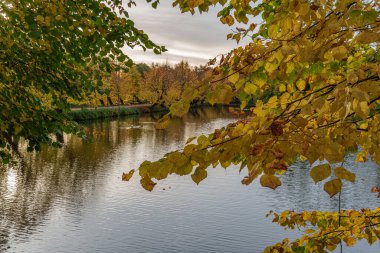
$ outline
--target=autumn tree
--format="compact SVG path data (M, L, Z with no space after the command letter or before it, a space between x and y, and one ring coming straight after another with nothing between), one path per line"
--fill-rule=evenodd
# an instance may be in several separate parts
M130 102L131 103L140 103L144 102L140 99L140 88L143 82L143 78L142 73L143 73L149 70L143 68L144 65L137 65L130 69L128 73L125 73L125 79L122 85L122 93L126 101Z
M179 100L187 87L195 85L203 79L206 73L202 73L202 68L195 68L190 66L188 62L182 61L174 66L167 64L162 65L153 63L151 67L145 64L136 64L129 68L127 72L122 70L114 71L109 74L105 73L104 83L102 87L106 91L103 95L96 93L92 95L90 99L78 101L72 103L87 105L94 105L94 101L96 106L115 105L120 105L130 103L142 103L146 102L150 103L154 106L159 105L168 107L174 102Z
M180 62L174 66L174 73L173 71L175 81L177 82L181 91L181 93L184 91L185 87L196 82L197 80L197 74L194 69L191 68L188 62L184 61Z
M145 100L154 105L160 105L170 101L169 95L169 91L174 89L171 89L172 85L174 82L173 73L171 68L169 64L160 65L156 64L151 66L150 70L144 73L144 79L143 83L140 87L140 94L142 99Z
M103 95L101 99L104 104L105 99L107 103L107 104L111 106L118 104L124 105L124 101L122 98L122 82L124 78L123 73L123 71L112 71L109 76L105 78L103 87L107 90L107 93Z
M48 1L26 0L1 0L0 5L0 154L2 162L9 162L11 158L10 153L14 140L22 136L28 143L28 151L40 149L41 144L60 145L51 137L62 132L71 133L79 133L79 129L76 124L69 120L68 114L70 107L68 100L80 101L96 91L102 94L102 73L126 69L132 65L132 61L120 48L127 46L132 48L136 46L151 50L159 54L165 49L154 44L143 31L136 28L133 21L129 19L126 7L133 5L133 1L109 0L64 1L56 0ZM123 63L112 69L111 63L115 61ZM152 1L155 6L157 1Z
M307 1L303 0L266 0L262 1L246 0L177 0L173 3L184 12L206 12L216 4L222 7L218 15L222 23L237 27L227 38L239 41L243 38L251 41L245 46L241 46L218 59L219 65L215 67L213 80L196 87L171 106L171 112L164 119L183 115L186 105L200 94L201 89L206 90L211 84L216 86L206 98L212 104L228 104L235 95L241 100L241 109L245 109L250 99L260 97L274 87L278 94L257 101L246 117L215 131L211 134L189 139L183 150L171 152L157 162L144 161L138 170L142 186L149 191L153 190L157 180L162 180L171 174L190 175L193 181L198 184L207 176L207 168L219 165L226 168L232 164L240 165L240 171L246 171L241 184L248 185L254 180L259 180L262 186L275 189L281 185L281 176L296 159L309 162L312 167L317 160L323 163L312 168L310 175L316 183L323 182L323 188L332 197L342 190L343 184L355 182L355 175L346 168L344 162L348 152L356 152L356 162L365 162L369 157L380 166L380 54L379 50L380 32L380 7L378 1L326 0ZM357 240L365 239L370 245L380 238L380 208L375 209L349 210L333 212L307 211L299 213L287 211L281 214L272 214L276 223L289 228L308 228L301 237L293 241L286 239L266 249L265 252L323 252L334 249L342 242L351 247ZM127 181L133 174L134 170L122 176Z

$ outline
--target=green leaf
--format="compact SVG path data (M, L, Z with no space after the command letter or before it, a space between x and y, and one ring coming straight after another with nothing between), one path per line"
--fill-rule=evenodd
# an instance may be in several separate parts
M198 184L207 177L207 171L205 169L201 168L197 168L194 173L195 174L191 175L192 180L197 184Z

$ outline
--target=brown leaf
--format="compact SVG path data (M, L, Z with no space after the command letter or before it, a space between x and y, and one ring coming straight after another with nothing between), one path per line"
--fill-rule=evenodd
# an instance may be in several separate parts
M272 133L272 135L277 136L281 136L283 133L283 123L278 121L276 121L271 124L270 129Z
M340 179L333 179L333 180L326 182L324 186L324 190L332 197L338 193L339 192L340 192L342 187L342 183Z
M254 179L254 177L250 176L245 176L241 182L242 184L247 185L251 184Z
M356 178L355 174L349 171L342 167L337 167L334 169L334 173L337 178L343 179L349 181L353 183L355 182L355 178Z
M213 140L217 139L221 137L221 130L217 129L215 129L213 136Z
M287 170L287 166L283 163L275 162L271 164L270 168L274 169L275 170Z
M262 144L255 144L252 150L252 153L250 153L254 156L259 155L263 152L264 145Z
M133 175L135 171L136 170L131 169L133 170L131 170L127 173L123 173L122 176L122 181L129 181Z
M310 175L314 181L316 183L323 180L327 178L331 175L331 168L329 164L323 164L316 166L311 169L310 174Z
M277 159L282 159L284 157L284 153L281 151L272 151L272 152L275 156Z
M140 182L142 186L145 190L152 191L154 187L157 184L151 180L151 179L147 177L143 177L140 181Z
M282 184L281 182L276 176L272 175L265 174L261 176L260 181L261 185L265 187L268 187L272 189L275 189Z

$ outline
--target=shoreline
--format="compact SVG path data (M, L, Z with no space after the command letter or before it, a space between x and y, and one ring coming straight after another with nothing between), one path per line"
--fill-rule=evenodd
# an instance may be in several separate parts
M144 114L153 113L168 112L169 108L159 105L152 108L152 104L138 104L134 105L120 105L116 106L94 107L87 107L83 108L77 107L71 108L70 116L74 121L78 122L82 122L100 119L111 118L116 118L125 116L140 115ZM194 104L190 106L190 108L205 107L213 107L212 105L205 103L201 104ZM227 105L213 105L216 106L239 107L239 104L233 104Z
M151 108L152 104L138 104L136 105L121 105L117 106L95 107L87 107L83 108L77 107L71 108L71 112L69 114L74 121L79 122L89 121L93 120L109 118L114 118L126 116L137 115L167 111L170 109L160 106L156 106L158 107Z

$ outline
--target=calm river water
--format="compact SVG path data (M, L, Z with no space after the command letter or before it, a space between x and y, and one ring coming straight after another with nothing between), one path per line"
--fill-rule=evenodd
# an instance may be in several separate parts
M192 113L183 119L174 121L167 130L154 130L153 117L145 116L109 121L98 121L87 125L88 131L95 139L91 144L74 137L66 137L66 145L63 149L46 148L37 154L26 155L27 166L0 167L0 251L5 253L98 252L104 253L135 252L261 252L268 245L280 241L285 237L295 238L297 232L283 230L264 216L270 210L282 211L288 209L300 210L304 209L337 210L337 197L330 199L323 191L321 184L315 185L309 176L309 166L305 163L295 163L283 177L283 185L275 191L260 187L256 180L251 186L243 186L240 182L244 175L238 173L238 169L233 167L226 170L219 168L209 170L209 176L198 186L188 177L172 176L158 184L153 192L147 192L140 187L137 176L130 182L121 182L121 173L137 167L142 161L159 159L165 153L182 147L187 138L198 134L210 132L214 129L234 120L226 111L207 108ZM357 174L357 184L346 183L342 196L343 209L368 207L372 208L380 205L380 199L370 192L371 187L380 184L380 168L373 163L355 165L350 157L347 166ZM356 248L344 248L344 252L380 252L379 242L370 247L364 242L360 242Z

